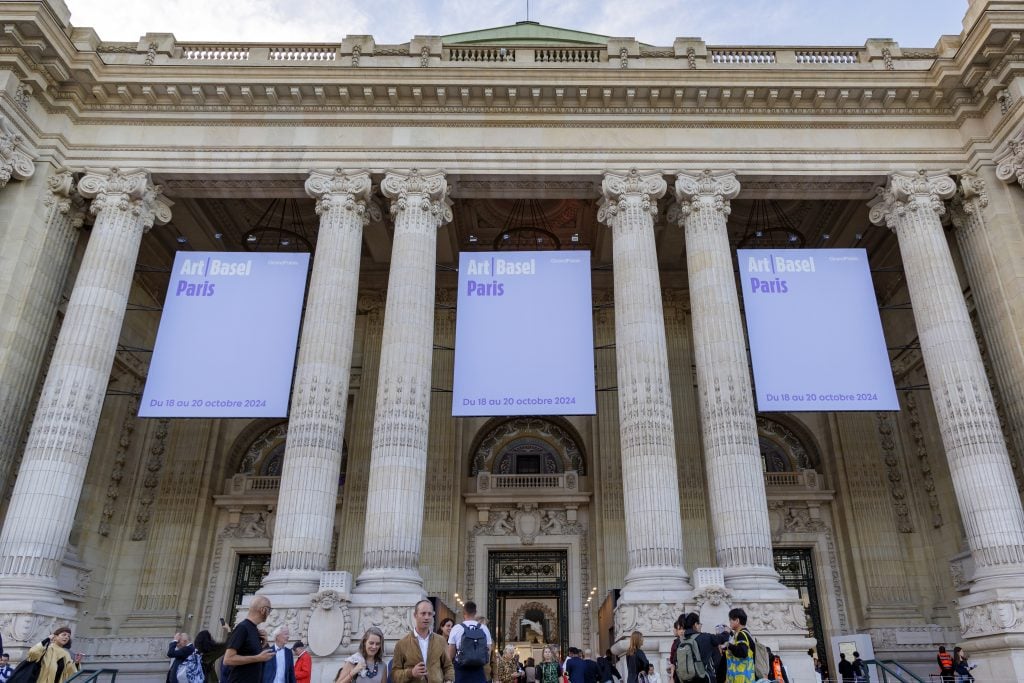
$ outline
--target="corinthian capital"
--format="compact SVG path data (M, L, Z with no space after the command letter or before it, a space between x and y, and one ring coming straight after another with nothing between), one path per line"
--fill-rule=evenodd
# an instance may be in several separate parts
M623 209L630 203L638 203L641 209L653 215L657 213L657 200L664 196L668 185L660 173L642 173L635 169L631 169L626 174L605 173L602 185L602 199L598 214L598 221L608 223Z
M955 227L962 227L965 223L966 216L980 213L988 204L987 188L985 182L972 171L965 171L959 172L959 179L958 188L952 200L951 207L951 217Z
M372 182L368 171L346 171L337 168L334 172L311 171L305 185L306 194L317 200L316 210L318 215L324 215L328 208L336 204L359 215L363 224L368 223L371 217L380 219L380 211L371 198Z
M916 172L897 172L891 173L886 187L877 189L877 196L869 202L869 220L876 225L885 225L891 229L897 228L899 219L909 211L930 210L940 217L946 213L943 200L951 198L956 190L956 185L947 171L928 172L923 169Z
M85 174L78 183L78 191L82 196L93 200L89 211L97 216L102 210L113 210L130 213L141 221L144 229L148 230L154 224L167 224L171 219L171 207L174 203L162 196L162 187L153 184L149 172L141 169L87 169Z
M6 186L11 178L25 180L34 174L35 168L32 158L24 147L22 138L4 117L0 115L0 189Z
M682 172L678 172L675 187L675 192L679 207L678 221L682 222L690 213L708 208L720 212L727 217L731 210L730 200L739 195L740 185L734 171L717 171L705 170L697 174Z
M44 204L49 207L55 206L58 213L68 215L74 229L80 228L84 220L84 202L82 198L76 191L74 176L68 169L59 168L47 180L49 193L44 200Z
M1016 136L1008 142L1006 149L996 157L997 168L995 173L999 179L1009 183L1017 182L1024 188L1024 127Z
M417 168L408 172L388 171L381 185L381 191L391 202L390 212L394 217L406 210L418 207L423 211L429 212L439 220L439 225L452 220L451 201L448 197L449 190L445 176L441 170L422 174Z

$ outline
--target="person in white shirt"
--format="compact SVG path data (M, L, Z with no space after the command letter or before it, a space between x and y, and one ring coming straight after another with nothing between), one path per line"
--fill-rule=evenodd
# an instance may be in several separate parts
M0 683L6 683L13 673L13 669L10 665L10 658L8 654L5 653L0 656Z
M463 606L463 622L453 627L448 640L448 655L455 664L455 683L485 683L486 675L483 667L465 667L460 665L456 657L462 645L462 640L467 628L477 627L482 629L486 639L487 651L491 652L493 648L493 639L489 630L485 624L481 624L476 618L477 607L474 601L467 601Z

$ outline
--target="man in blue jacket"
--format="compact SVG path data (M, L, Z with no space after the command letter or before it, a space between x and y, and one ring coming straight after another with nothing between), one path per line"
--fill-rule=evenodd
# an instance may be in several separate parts
M293 654L291 650L286 647L290 634L288 628L280 625L273 633L272 657L264 663L262 679L264 683L296 683Z
M190 643L190 639L187 633L182 632L174 634L174 639L168 646L167 656L173 659L167 674L166 679L167 683L177 683L179 668L185 665L185 660L195 652L195 647Z

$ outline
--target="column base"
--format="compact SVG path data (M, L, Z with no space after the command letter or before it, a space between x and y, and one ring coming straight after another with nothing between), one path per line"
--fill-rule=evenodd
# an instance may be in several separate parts
M268 597L271 601L272 605L276 604L275 599L289 600L290 596L309 596L319 591L323 572L317 571L283 570L273 570L263 579L262 586L256 594Z
M416 570L385 569L363 570L356 580L352 595L352 605L360 607L407 606L411 609L418 601L426 597L422 578Z
M685 569L669 567L652 567L632 570L626 575L620 597L620 603L682 603L692 593L693 589Z
M21 661L28 649L50 635L57 627L66 626L71 627L73 636L76 630L78 617L77 609L64 603L56 594L50 599L34 599L28 595L18 595L7 586L0 590L0 628L3 632L4 652L11 654L12 661Z
M730 608L737 607L744 609L748 618L747 627L753 636L781 657L787 669L790 679L795 681L814 680L813 661L807 654L808 649L816 647L816 641L808 636L806 613L797 591L778 584L776 573L772 572L776 579L773 586L759 589L731 589Z
M769 591L786 590L780 582L780 577L771 567L763 566L743 566L739 567L730 567L722 569L726 587L735 590Z
M969 653L969 662L978 666L971 672L977 681L1024 681L1024 633L1006 633L975 638L966 638L961 645Z

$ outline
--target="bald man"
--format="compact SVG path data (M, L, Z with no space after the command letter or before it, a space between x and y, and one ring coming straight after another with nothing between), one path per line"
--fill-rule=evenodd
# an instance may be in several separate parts
M261 642L258 625L264 622L270 614L271 606L269 599L264 596L257 595L252 600L246 618L239 622L229 637L223 660L224 665L231 668L227 683L261 683L263 664L275 655L270 649L265 649Z

